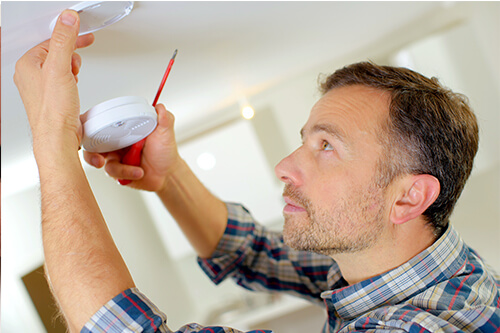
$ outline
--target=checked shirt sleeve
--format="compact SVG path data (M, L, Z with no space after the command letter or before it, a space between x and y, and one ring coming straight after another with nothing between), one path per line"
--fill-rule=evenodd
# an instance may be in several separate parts
M216 285L226 278L231 277L240 285L251 290L283 291L319 304L323 304L320 293L329 289L341 279L337 264L329 257L309 252L293 250L284 244L281 234L268 231L262 226L256 223L248 211L240 205L228 203L228 222L225 232L212 257L207 259L198 258L198 263Z
M106 332L111 333L137 333L141 332L148 333L157 332L174 333L173 331L168 328L166 315L159 310L155 306L146 296L139 292L137 288L133 288L125 291L118 295L101 308L86 324L80 333L102 333ZM181 326L175 333L244 333L233 328L216 326L202 326L194 323ZM272 333L272 331L264 330L254 330L246 333Z

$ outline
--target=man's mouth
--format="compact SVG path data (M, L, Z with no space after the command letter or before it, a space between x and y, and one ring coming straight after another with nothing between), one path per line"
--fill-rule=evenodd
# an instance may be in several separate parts
M283 196L286 205L283 210L284 213L295 213L304 212L306 211L304 207L300 206L301 205L297 203L288 197L287 196Z

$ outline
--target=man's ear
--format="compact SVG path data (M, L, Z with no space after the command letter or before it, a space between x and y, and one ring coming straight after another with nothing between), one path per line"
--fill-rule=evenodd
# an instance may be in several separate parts
M436 177L426 174L420 175L412 175L407 178L402 180L402 191L393 204L390 215L391 222L397 224L401 224L413 219L423 214L428 207L436 200L440 192L440 185L439 181Z

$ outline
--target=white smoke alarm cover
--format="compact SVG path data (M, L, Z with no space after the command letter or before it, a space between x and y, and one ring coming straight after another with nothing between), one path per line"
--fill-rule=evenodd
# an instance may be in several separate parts
M149 135L155 128L157 124L157 114L153 106L149 104L145 98L134 96L126 96L112 99L99 104L91 108L81 115L81 119L83 126L83 137L82 144L85 150L92 152L102 153L116 150L127 147L141 140Z
M130 13L134 6L134 1L84 1L67 8L74 10L79 13L80 19L80 27L79 36L97 31L119 21ZM50 24L50 31L53 31L59 15L54 18Z

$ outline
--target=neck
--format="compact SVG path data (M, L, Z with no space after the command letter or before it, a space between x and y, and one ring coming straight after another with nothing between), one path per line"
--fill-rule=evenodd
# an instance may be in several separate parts
M377 242L367 249L353 253L340 253L331 256L339 265L343 278L351 285L360 282L389 271L403 264L427 248L434 243L435 237L432 232L431 228L425 225L425 221L412 220L403 224L393 225L385 230Z

